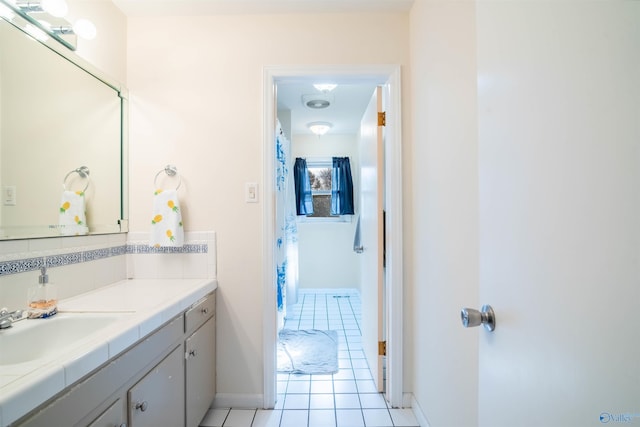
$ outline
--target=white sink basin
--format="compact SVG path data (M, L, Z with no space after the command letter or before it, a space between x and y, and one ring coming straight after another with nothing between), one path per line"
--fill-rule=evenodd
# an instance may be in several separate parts
M0 366L12 365L30 362L39 359L48 359L65 352L80 344L86 337L111 325L132 313L59 313L52 317L44 319L28 319L15 322L11 328L0 330Z

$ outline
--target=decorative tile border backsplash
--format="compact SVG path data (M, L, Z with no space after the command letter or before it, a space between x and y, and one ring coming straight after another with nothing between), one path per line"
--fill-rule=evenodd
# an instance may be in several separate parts
M208 244L185 244L181 247L151 247L147 244L139 244L133 243L127 245L127 253L134 254L143 254L166 253L208 253Z
M44 257L39 257L33 258L19 260L15 260L3 262L0 263L0 276L19 273L30 271L37 270L46 265L45 264Z
M0 277L8 275L37 270L43 267L57 267L86 262L117 256L128 254L189 253L208 253L208 244L186 244L181 247L160 247L162 248L149 247L148 244L137 244L133 243L124 245L62 254L58 254L22 259L4 261L0 261Z

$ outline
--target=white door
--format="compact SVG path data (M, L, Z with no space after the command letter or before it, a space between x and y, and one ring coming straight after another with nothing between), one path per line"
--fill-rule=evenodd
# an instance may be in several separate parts
M640 304L640 48L640 2L583 2L577 15L575 2L478 2L477 6L479 99L480 267L480 304L492 304L498 320L493 334L480 329L479 366L479 426L557 426L640 425L640 334L638 323Z
M359 146L360 156L360 213L361 241L363 249L361 258L362 342L364 351L375 381L378 391L383 391L383 362L378 343L384 341L383 288L384 281L383 258L383 197L384 179L383 127L378 125L378 113L382 108L382 88L377 87L363 116Z

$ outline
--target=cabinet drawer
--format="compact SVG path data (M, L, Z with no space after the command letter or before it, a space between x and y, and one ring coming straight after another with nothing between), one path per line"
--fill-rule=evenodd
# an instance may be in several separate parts
M88 427L126 427L125 418L123 412L123 403L119 398L102 414L95 420L88 425Z
M215 310L216 302L215 293L211 293L197 303L185 312L185 332L189 333L200 327L201 325L215 314Z

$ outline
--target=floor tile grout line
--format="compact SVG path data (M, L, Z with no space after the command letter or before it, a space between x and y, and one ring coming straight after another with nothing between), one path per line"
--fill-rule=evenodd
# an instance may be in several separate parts
M338 426L337 407L337 403L335 389L335 380L333 375L331 378L331 384L333 392L334 417L334 421L336 426ZM340 328L344 336L344 324L341 313L340 308L339 300L338 300L334 298L337 306L338 312L340 315ZM340 347L338 345L338 351L340 351ZM347 354L349 354L348 351L347 349ZM350 362L350 358L349 356L349 360Z
M346 393L349 394L357 394L358 404L360 407L361 421L365 427L367 426L365 415L366 411L386 409L389 420L390 426L395 426L396 424L391 414L391 409L385 399L384 402L384 407L378 407L376 406L364 408L362 402L362 398L364 394L378 395L381 393L367 392L361 393L358 385L358 381L367 381L367 378L362 377L362 372L356 377L356 370L361 371L365 369L360 363L357 369L354 365L351 350L357 348L360 353L362 353L362 343L360 340L353 343L348 340L345 332L344 335L344 344L349 361L350 367L340 369L350 370L352 377L348 379L344 378L336 380L334 375L331 375L331 381L333 401L333 419L338 427L337 402L335 389L336 381L344 381L348 380L353 382L356 393ZM276 419L269 419L269 426L272 423L281 427L291 427L290 421L285 423L284 416L285 412L295 412L301 410L306 410L307 427L311 424L311 420L313 412L322 408L311 409L311 386L313 383L313 376L309 374L309 388L308 393L303 393L307 400L306 409L292 409L288 410L284 409L284 400L283 407L273 410L277 412ZM336 299L336 307L340 314L340 320L344 332L344 319L347 314L353 318L360 333L360 326L359 321L353 300L345 301L341 305L339 299ZM307 303L304 309L309 309L310 305L313 305L314 311L312 315L314 322L318 320L315 312L321 306L328 315L330 305L325 302L324 306L319 302L322 298L313 293L311 298L307 298ZM289 374L279 381L287 382L284 388L284 393L278 393L286 399L289 394L289 385L293 377ZM302 308L299 312L302 317L297 318L299 326L303 318L306 319L309 314L303 314ZM253 414L251 425L258 419L258 414L260 410L256 409ZM225 424L230 418L232 408L229 408L224 417ZM365 356L365 364L369 374L369 380L372 375ZM331 300L328 293L320 293L327 299ZM357 359L361 361L363 355L359 353ZM295 322L295 318L290 320ZM345 304L349 305L346 308ZM303 301L305 300L303 295Z
M364 414L364 410L373 408L363 408L360 390L353 363L352 353L353 345L347 337L344 324L345 316L349 316L355 324L361 337L360 319L357 318L355 310L351 300L347 301L347 306L341 303L340 299L336 299L336 306L337 310L340 315L340 324L343 336L344 344L350 365L349 369L353 377L353 381L358 399L362 421L366 425ZM313 300L313 325L316 326L318 321L317 310L323 305L319 303L320 297L314 293L312 297L307 298L308 294L304 294L303 301L304 306L300 313L300 317L298 323L300 327L303 318L309 317L309 314L305 312L310 306ZM337 412L338 411L335 390L336 380L332 374L331 379L333 402L334 421L338 426ZM307 426L311 423L312 410L310 405L311 389L313 382L313 376L310 376L309 393L305 394L309 400L306 406L307 414ZM331 298L329 292L325 297L324 310L327 316L327 325L329 318L329 305L326 300ZM289 395L289 383L291 380L291 374L286 377L287 384L284 395L286 401L286 396ZM283 420L285 411L284 406L280 411L280 417L278 425L284 427ZM385 409L391 421L392 425L395 425L388 406L385 400L385 408L378 409ZM359 335L351 335L351 337L355 337ZM360 351L362 351L360 342Z
M229 417L231 411L231 407L227 412L227 414L226 414L224 419L222 423L222 425L223 427Z
M353 370L353 365L351 361L351 352L350 345L345 333L345 340L344 338L346 348L349 355L349 359L351 367L351 372L354 378L354 382L358 401L358 404L360 408L360 413L364 425L364 415L362 411L362 404L359 393L357 382L355 379L355 373ZM340 298L338 301L338 308L340 315L341 322L344 331L344 318L343 311L342 307L340 303L342 299ZM336 412L336 426L338 425L337 418L337 409ZM332 377L332 382L336 380ZM334 395L334 403L335 401L335 393ZM335 384L331 384L334 386L335 390Z
M363 425L367 426L366 425L366 421L364 416L364 412L362 406L362 400L360 395L360 391L353 366L353 363L351 363L351 369L352 374L354 379L357 397L360 410L360 414L362 419ZM351 316L356 319L356 323L358 322L353 309L350 298L349 298L348 302L348 306L351 312ZM345 338L347 345L347 349L349 352L349 357L350 363L351 361L351 349L350 345L349 340ZM361 335L361 331L359 327L360 337ZM344 323L344 317L343 319L343 325Z

